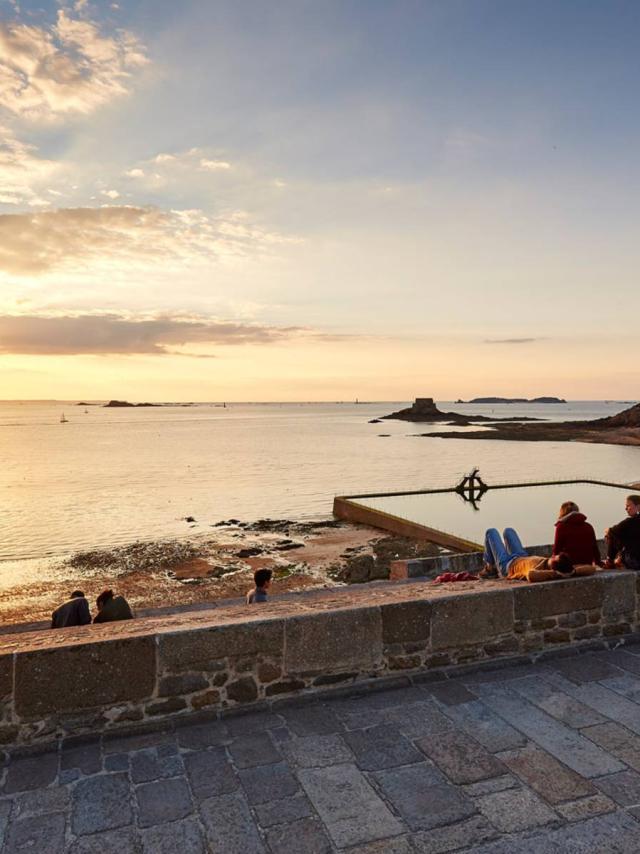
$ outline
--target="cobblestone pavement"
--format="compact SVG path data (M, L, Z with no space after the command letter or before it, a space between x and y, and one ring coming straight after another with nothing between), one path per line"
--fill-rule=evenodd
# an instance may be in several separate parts
M501 854L552 852L640 852L640 645L608 652L583 654L535 665L469 673L463 677L370 693L278 705L272 709L150 732L65 742L59 748L5 757L0 780L0 849L3 854L18 852L93 854L196 854L203 851L224 854L317 854L340 851L355 854L426 854L455 851Z

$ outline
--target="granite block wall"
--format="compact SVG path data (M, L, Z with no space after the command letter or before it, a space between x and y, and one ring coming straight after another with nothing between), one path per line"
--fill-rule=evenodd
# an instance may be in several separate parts
M23 744L70 734L79 734L208 710L214 712L303 692L312 692L400 673L417 676L430 670L517 655L535 656L550 648L580 646L598 639L616 641L639 631L637 574L612 571L590 577L532 585L505 582L479 583L460 591L426 583L384 584L336 593L330 601L272 603L250 611L217 609L194 625L165 625L133 621L112 638L107 628L84 627L67 636L60 632L6 637L0 650L0 744Z

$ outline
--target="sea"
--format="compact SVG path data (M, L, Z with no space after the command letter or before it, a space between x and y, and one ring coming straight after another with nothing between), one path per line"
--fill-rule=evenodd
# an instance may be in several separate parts
M409 405L411 401L299 403L206 403L106 409L102 404L79 405L74 401L0 401L0 589L37 577L41 562L64 558L77 551L113 547L137 541L188 537L208 531L220 520L254 521L261 518L308 520L331 518L333 495L408 490L451 486L476 465L487 484L550 479L591 478L623 483L640 481L640 447L545 442L529 443L428 438L418 435L443 429L441 425L422 425L398 421L369 422ZM461 413L506 416L531 416L552 420L593 419L621 412L634 401L571 401L564 404L459 404L438 400L440 409Z

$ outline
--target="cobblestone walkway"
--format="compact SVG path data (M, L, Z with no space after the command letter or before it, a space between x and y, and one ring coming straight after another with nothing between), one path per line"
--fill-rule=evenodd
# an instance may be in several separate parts
M59 749L6 758L0 779L0 852L16 852L94 854L196 854L203 851L224 854L315 854L347 851L354 854L432 854L457 850L499 854L563 852L640 852L640 645L604 653L584 654L524 667L471 673L459 679L403 687L374 693L277 706L277 711L262 711L158 732L63 743Z

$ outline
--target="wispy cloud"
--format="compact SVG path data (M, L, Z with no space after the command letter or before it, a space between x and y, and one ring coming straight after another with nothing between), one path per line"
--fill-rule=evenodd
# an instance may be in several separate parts
M252 223L248 215L239 211L224 217L212 217L198 210L161 210L156 208L119 205L107 205L102 207L67 208L28 214L0 214L0 270L19 276L44 274L49 271L75 268L80 264L108 264L111 269L125 265L131 270L175 262L182 266L219 260L268 255L277 245L290 242L295 239L262 229Z
M518 345L531 343L546 340L544 337L524 337L520 338L485 339L484 344L497 344Z
M61 8L54 24L48 28L16 23L0 23L0 107L27 119L48 121L70 113L90 113L99 106L127 93L132 72L148 62L144 47L130 32L120 31L111 36L102 34L94 22L72 17Z
M9 128L0 126L0 204L40 206L50 205L50 201L40 195L38 188L51 177L58 167L54 162L39 158L36 153L36 148L17 139Z
M196 345L264 345L310 335L317 339L320 335L301 327L281 327L207 319L164 317L137 319L115 314L92 315L86 314L74 316L0 315L0 353L28 355L126 354L187 355L212 358L213 354L173 350Z

